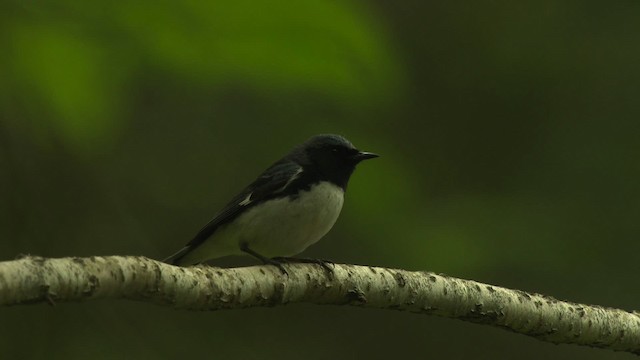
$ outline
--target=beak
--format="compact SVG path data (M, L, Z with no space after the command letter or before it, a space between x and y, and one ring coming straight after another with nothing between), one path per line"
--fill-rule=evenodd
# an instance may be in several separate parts
M359 162L365 160L379 157L379 155L374 153L361 151L359 152L353 156L353 159L357 162Z

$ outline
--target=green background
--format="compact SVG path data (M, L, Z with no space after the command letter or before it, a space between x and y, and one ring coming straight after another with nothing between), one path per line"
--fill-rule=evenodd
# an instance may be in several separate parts
M341 262L433 271L576 301L631 310L639 308L640 200L640 3L632 1L312 1L139 1L125 2L64 0L49 2L2 0L0 10L0 259L10 260L23 253L51 257L129 254L161 259L180 248L236 192L296 144L317 133L340 133L361 148L383 156L361 165L352 178L344 211L332 232L302 255ZM90 303L23 306L0 309L0 348L3 358L30 359L197 358L242 359L463 358L632 359L631 355L567 345L557 346L494 328L447 319L389 311L333 306L291 305L286 307L198 313L126 301L95 301ZM225 259L216 265L253 264L251 259Z

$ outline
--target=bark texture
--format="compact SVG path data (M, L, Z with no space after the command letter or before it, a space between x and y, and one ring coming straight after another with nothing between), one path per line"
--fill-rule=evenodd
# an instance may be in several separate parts
M560 301L549 296L525 292L427 272L418 272L365 266L334 264L332 273L316 264L287 264L288 275L282 274L278 268L269 265L227 269L203 266L187 268L176 267L143 257L121 256L53 259L30 257L0 263L0 306L36 303L50 303L96 299L127 299L150 302L180 309L199 310L234 309L261 306L271 306L302 302L318 304L348 305L405 311L446 317L496 326L553 343L569 343L629 352L640 355L640 317L639 313L603 307Z

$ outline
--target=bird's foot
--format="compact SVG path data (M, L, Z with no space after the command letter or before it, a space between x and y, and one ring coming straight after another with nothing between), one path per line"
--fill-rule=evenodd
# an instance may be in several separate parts
M288 273L284 267L282 263L284 263L282 261L278 261L277 258L269 258L262 255L256 252L249 248L247 243L242 243L240 247L242 251L247 253L262 261L265 264L273 265L279 268L283 275L287 275L288 277Z
M275 266L281 271L283 275L289 275L287 271L283 265L285 262L281 261L277 258L270 258L272 259L266 258L264 261L265 264L267 264Z
M323 259L302 258L284 257L277 257L270 259L280 263L307 263L320 265L327 273L328 275L333 276L334 272L332 267L328 265L335 266L335 265L332 261Z

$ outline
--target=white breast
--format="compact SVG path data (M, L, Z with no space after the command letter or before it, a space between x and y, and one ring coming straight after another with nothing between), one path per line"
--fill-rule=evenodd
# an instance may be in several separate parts
M323 237L334 225L340 213L344 199L344 193L341 188L328 182L321 182L307 191L300 192L296 199L285 198L272 200L259 204L240 215L229 224L218 229L210 238L189 254L187 262L195 263L223 256L237 254L243 254L240 250L240 244L245 243L255 252L268 257L296 255Z

